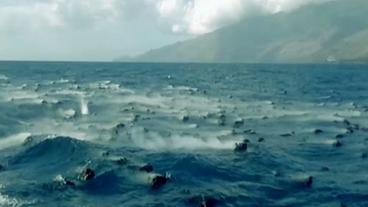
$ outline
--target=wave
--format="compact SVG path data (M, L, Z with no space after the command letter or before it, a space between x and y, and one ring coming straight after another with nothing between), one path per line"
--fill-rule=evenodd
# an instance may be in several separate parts
M19 145L25 142L26 139L31 136L31 133L25 132L24 133L20 133L12 135L8 137L0 139L0 150Z
M227 139L223 140L218 138L215 133L211 136L205 137L201 137L186 135L173 134L168 136L164 136L156 132L146 132L143 130L138 128L134 128L131 133L131 139L129 139L130 143L135 146L141 148L153 150L174 150L178 149L187 150L203 150L207 149L220 150L230 150L234 149L235 145L240 140L235 138L231 139Z
M33 167L40 165L59 165L73 161L74 162L78 160L88 160L89 157L88 152L88 144L83 141L68 137L57 137L53 138L48 138L38 143L34 144L22 152L13 157L10 164L20 164L31 163Z

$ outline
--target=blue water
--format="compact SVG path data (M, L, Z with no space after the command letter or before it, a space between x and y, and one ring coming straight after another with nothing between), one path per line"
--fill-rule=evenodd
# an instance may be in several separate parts
M213 206L337 206L368 206L368 65L255 65L233 64L159 64L36 62L0 62L0 206ZM168 181L158 188L152 188L153 178L163 176ZM92 179L84 180L82 174L88 167L96 174ZM246 138L247 150L234 152L236 143L243 143ZM146 172L139 169L149 163L153 166L153 172Z

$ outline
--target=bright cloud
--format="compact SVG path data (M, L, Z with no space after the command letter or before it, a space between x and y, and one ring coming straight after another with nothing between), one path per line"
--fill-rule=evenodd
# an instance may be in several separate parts
M9 30L16 29L20 27L31 27L35 28L44 27L52 27L75 26L79 27L92 26L100 22L104 22L124 21L123 17L128 18L134 18L134 15L155 14L157 16L150 16L165 26L169 26L171 31L175 33L182 33L199 34L206 33L232 22L236 21L254 10L266 12L275 12L291 10L303 4L311 2L320 2L325 0L26 0L5 0L5 3L0 3L0 27L3 30Z
M209 32L240 19L247 15L261 12L268 13L272 13L291 10L308 3L319 3L327 0L215 0L156 0L156 7L160 18L169 25L171 26L171 31L175 33L181 33L200 34Z

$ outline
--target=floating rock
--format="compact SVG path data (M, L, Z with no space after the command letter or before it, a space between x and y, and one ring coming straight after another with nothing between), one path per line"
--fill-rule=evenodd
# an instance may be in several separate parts
M368 157L368 153L365 152L361 154L361 158L363 159L367 159Z
M5 171L5 167L4 166L0 164L0 172L3 171Z
M148 165L145 165L139 168L139 171L145 172L149 173L154 171L154 167L150 164L146 164Z
M248 147L248 144L244 142L242 143L237 143L236 142L234 151L237 152L246 152Z
M94 179L95 177L95 173L92 169L88 168L86 168L80 175L80 179L84 181L88 181Z
M154 189L158 189L165 185L169 180L170 179L169 176L157 175L152 179L151 186L151 188Z
M323 133L323 130L319 129L315 129L314 132L314 134L319 134Z

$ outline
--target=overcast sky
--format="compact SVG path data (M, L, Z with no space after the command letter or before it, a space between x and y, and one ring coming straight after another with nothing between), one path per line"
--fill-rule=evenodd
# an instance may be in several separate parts
M289 11L309 2L320 2L326 0L0 0L0 60L93 60L97 61L110 60L116 57L138 54L151 49L206 33L256 13L273 13L281 11Z

